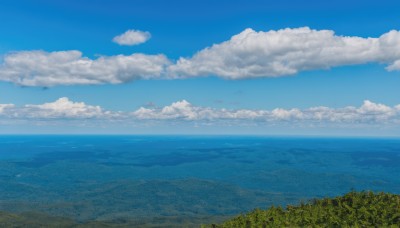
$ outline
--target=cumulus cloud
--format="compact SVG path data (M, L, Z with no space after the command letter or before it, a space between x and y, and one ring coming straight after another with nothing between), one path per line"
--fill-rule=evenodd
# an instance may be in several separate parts
M218 113L214 110L210 108L198 107L194 106L185 100L175 102L168 106L166 106L161 109L152 109L141 107L137 111L133 112L133 117L140 119L159 119L163 120L174 119L193 120L204 119L218 118Z
M0 104L0 114L8 118L15 119L29 119L33 120L38 119L99 119L112 118L118 116L119 112L104 111L100 106L96 106L88 105L83 102L74 102L66 97L62 97L53 102L46 103L42 104L28 104L20 107L13 104Z
M29 104L19 107L9 104L0 104L0 115L2 118L35 120L60 119L58 120L69 119L83 120L93 119L107 121L135 122L140 123L154 120L167 122L171 121L196 122L194 123L204 122L217 124L220 122L232 121L245 123L272 124L289 123L294 126L297 124L333 124L349 126L366 125L390 125L395 126L400 125L400 104L392 107L367 100L359 107L351 106L340 108L331 108L322 106L305 109L300 109L296 108L288 109L277 108L272 110L261 110L239 109L234 110L226 109L219 109L208 107L196 106L185 100L175 102L164 107L158 107L148 108L142 107L132 112L122 112L108 111L98 106L88 105L82 102L74 102L64 97L53 102L41 104Z
M11 104L0 104L0 115L4 113L6 110L7 109L13 108L15 105Z
M137 45L143 43L147 41L151 38L151 34L150 33L146 31L132 30L128 30L121 35L115 36L112 41L120 45L129 45L127 46Z
M142 107L131 114L137 119L148 119L165 120L178 119L190 121L212 120L216 121L221 120L237 120L270 122L288 122L299 123L303 122L336 123L345 123L349 124L364 123L400 123L400 105L394 107L390 107L383 104L374 103L366 99L360 107L351 106L342 108L314 107L302 110L297 108L289 109L278 108L271 110L253 110L241 109L237 110L215 109L208 107L204 107L194 106L186 100L182 100L171 104L162 108L153 108L151 109Z
M102 117L110 113L102 110L101 106L95 106L87 105L83 102L76 102L70 101L67 97L63 97L53 102L36 105L31 104L25 105L23 110L25 113L26 117L33 118L97 118Z
M289 29L262 31L257 32L252 29L247 29L233 37L229 40L204 49L190 58L180 58L176 64L169 66L169 74L173 77L190 77L214 75L232 79L239 79L255 77L275 77L295 74L301 71L321 69L327 69L337 66L373 63L388 64L387 71L400 70L400 32L393 30L377 38L365 38L354 36L338 36L331 30L314 30L307 27Z
M264 31L255 31L251 29L247 29L226 41L204 49L192 56L187 58L181 57L175 62L170 61L164 54L150 55L138 53L126 55L102 56L93 60L83 56L81 52L77 50L48 52L42 51L24 51L9 53L4 56L0 65L0 81L5 81L24 86L37 86L76 85L116 84L129 82L138 79L163 79L197 77L212 75L229 79L242 79L256 77L276 77L290 75L303 71L326 69L338 66L372 63L385 64L388 71L400 71L400 32L393 30L375 38L365 38L354 36L338 36L331 30L314 30L307 27L300 28ZM140 38L141 31L130 30L115 39L124 43L132 43Z
M400 60L395 61L393 64L392 64L385 68L389 71L400 71Z
M58 51L54 52L36 51L26 51L16 52L5 55L3 62L0 66L0 80L11 82L24 86L44 86L67 85L86 85L103 84L107 83L116 84L131 81L137 79L142 79L159 78L163 73L165 65L169 64L169 60L163 55L150 55L140 54L107 56L102 56L96 59L92 59L82 56L81 51Z

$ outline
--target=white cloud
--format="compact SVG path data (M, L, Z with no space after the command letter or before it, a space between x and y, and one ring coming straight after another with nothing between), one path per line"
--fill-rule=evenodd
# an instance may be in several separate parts
M150 33L146 31L132 30L127 30L126 32L113 38L113 42L114 42L120 45L126 45L130 46L140 44L145 42L151 38L151 34Z
M267 115L273 119L280 120L285 120L300 119L304 118L304 114L298 109L294 109L286 110L281 108L277 108L277 109L272 110L272 112Z
M23 119L32 121L53 119L62 120L70 119L81 120L90 120L115 121L123 123L144 123L154 120L167 122L179 122L212 123L217 125L223 122L233 122L236 124L244 123L269 124L280 125L278 124L289 123L293 126L307 124L316 124L322 126L328 125L341 126L375 125L400 126L400 104L392 107L386 105L372 102L366 99L360 107L349 106L342 108L331 108L322 106L305 109L297 109L299 108L287 109L278 108L271 110L257 110L243 109L233 110L208 107L195 106L185 100L175 102L164 107L156 108L148 108L142 107L132 112L118 112L105 110L99 106L88 105L82 102L74 102L64 97L53 102L41 104L29 104L19 107L12 104L0 104L0 114L1 118L5 118L19 120Z
M109 113L102 110L101 106L95 106L87 105L82 102L74 102L70 101L67 97L62 97L54 102L46 103L38 105L29 104L25 106L23 110L25 113L26 117L33 118L97 118L105 116Z
M192 77L213 75L231 79L240 79L254 77L275 77L295 74L301 71L321 69L327 69L337 66L371 63L378 63L389 64L387 70L400 70L400 32L394 30L384 34L378 38L365 38L353 36L339 36L330 30L313 30L307 27L290 29L290 28L274 31L258 32L248 28L225 42L203 49L190 58L180 58L176 64L169 66L168 70L171 77Z
M7 109L13 108L15 105L11 104L0 104L0 115L4 113L6 110Z
M379 114L391 113L392 112L392 108L387 106L383 104L377 104L372 102L368 100L365 100L359 111L362 113L366 113Z
M78 51L60 51L56 52L34 51L22 51L5 55L3 62L0 66L0 80L11 82L24 86L45 86L66 85L107 84L105 83L115 84L122 83L138 79L142 79L157 78L161 76L164 70L164 65L169 64L169 60L163 55L156 55L134 54L130 55L102 56L93 60L82 56L82 53Z
M166 106L161 109L150 109L142 107L137 110L138 111L133 112L133 116L139 119L181 119L188 120L207 119L211 118L215 115L214 111L209 108L205 108L199 107L194 106L185 100L175 102L168 106Z
M393 64L392 64L385 68L389 71L400 71L400 60L395 61Z
M204 49L189 58L181 58L173 64L164 54L154 55L141 54L104 56L94 59L82 56L81 52L77 50L48 52L42 51L24 51L9 53L4 56L0 68L0 81L5 81L24 86L88 85L125 83L138 79L164 79L206 76L211 75L231 79L242 79L256 77L276 77L296 74L302 71L322 69L327 69L337 66L373 63L387 64L387 71L400 70L400 32L393 30L377 38L365 38L354 36L339 36L330 30L313 30L307 27L290 29L274 30L265 32L248 29L234 36L229 40ZM141 31L130 30L118 37L125 42L134 40L137 38L123 38Z
M181 100L163 108L154 108L150 109L142 107L131 114L137 119L169 120L174 119L197 121L205 120L209 121L230 120L257 121L272 123L274 122L311 123L338 123L353 124L362 123L366 124L383 123L400 123L400 105L394 107L390 107L382 104L374 103L368 100L364 101L363 105L357 108L352 106L341 108L315 107L302 110L296 108L288 109L277 108L271 111L267 110L251 110L241 109L237 110L217 109L205 107L194 106L185 100Z

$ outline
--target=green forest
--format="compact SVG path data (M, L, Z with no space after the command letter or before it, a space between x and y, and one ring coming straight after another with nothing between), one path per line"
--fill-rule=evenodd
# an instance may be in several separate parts
M354 191L341 196L333 198L315 199L309 202L300 204L296 206L289 205L285 208L273 206L265 210L260 209L256 209L249 213L237 216L220 224L211 224L201 226L204 228L263 227L400 227L400 195L390 194L391 193L357 192ZM78 223L70 219L48 216L36 213L31 213L13 214L4 212L0 212L0 227L72 227L76 228L95 227L161 227L165 226L174 227L191 227L191 221L175 221L175 224L149 223L139 223L125 220L103 221L90 221L82 223Z
M247 214L238 216L221 224L213 224L202 227L230 228L235 227L400 227L400 195L396 195L387 193L375 193L369 192L350 192L343 196L332 198L316 199L308 203L302 203L297 206L288 205L286 208L278 207L271 207L266 210L256 209Z

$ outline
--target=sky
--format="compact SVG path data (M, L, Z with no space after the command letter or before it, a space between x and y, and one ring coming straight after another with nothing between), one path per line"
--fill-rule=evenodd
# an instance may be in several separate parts
M231 134L353 136L400 136L400 16L400 2L387 0L377 1L304 1L294 0L272 1L266 0L228 1L224 0L182 1L143 0L139 1L115 0L58 0L5 0L0 2L0 134Z

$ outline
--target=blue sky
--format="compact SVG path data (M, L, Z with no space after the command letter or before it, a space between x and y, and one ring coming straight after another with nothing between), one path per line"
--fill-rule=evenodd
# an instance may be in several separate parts
M52 1L48 0L28 1L0 1L0 63L0 104L14 104L0 116L0 133L156 133L176 133L267 134L388 135L400 135L399 116L397 106L400 102L400 71L384 69L398 60L397 43L392 47L393 53L378 52L383 55L377 59L362 61L358 59L348 64L339 59L340 64L334 64L326 69L308 67L312 62L300 67L298 72L267 77L261 73L237 76L233 73L227 76L219 75L217 70L203 76L199 70L194 77L185 77L191 72L180 73L180 80L162 76L147 80L140 77L117 83L107 82L99 83L70 83L58 82L54 84L41 80L35 84L18 83L8 76L2 76L10 67L4 67L8 57L16 53L40 50L45 53L76 50L82 53L83 57L94 60L102 56L130 55L134 53L141 53L151 56L161 54L174 64L182 57L190 60L198 52L215 44L220 44L250 28L256 32L307 27L314 31L331 30L338 37L378 38L392 30L400 30L399 1L393 1L254 1L164 1L160 0L140 1L105 0L97 1ZM304 112L310 108L322 106L338 111L349 106L361 109L366 100L376 103L367 115L388 115L374 118L355 117L351 121L321 120L291 116L274 122L263 114L255 118L221 118L216 113L220 110L253 110L298 109ZM185 100L193 106L212 109L214 114L204 117L191 117L179 105L178 112L167 117L153 114L153 118L132 118L127 114L143 107L156 112L164 107ZM74 116L49 106L38 106L47 103L54 102L63 97L69 98L67 103L83 102L88 106L99 106L102 110L114 113L113 120L97 115ZM111 40L116 36L122 34L128 30L148 31L152 37L146 42L133 46L119 45ZM37 111L51 107L47 112L56 112L53 116L44 116ZM35 79L36 68L26 74ZM380 107L382 114L375 111L378 104L385 105ZM145 126L138 126L136 122L150 122ZM29 109L27 105L35 105L36 111ZM267 124L257 119L268 119ZM27 112L40 114L28 116ZM303 42L294 38L293 42ZM198 108L189 112L199 112ZM354 111L357 115L364 111ZM117 111L121 117L115 117Z

